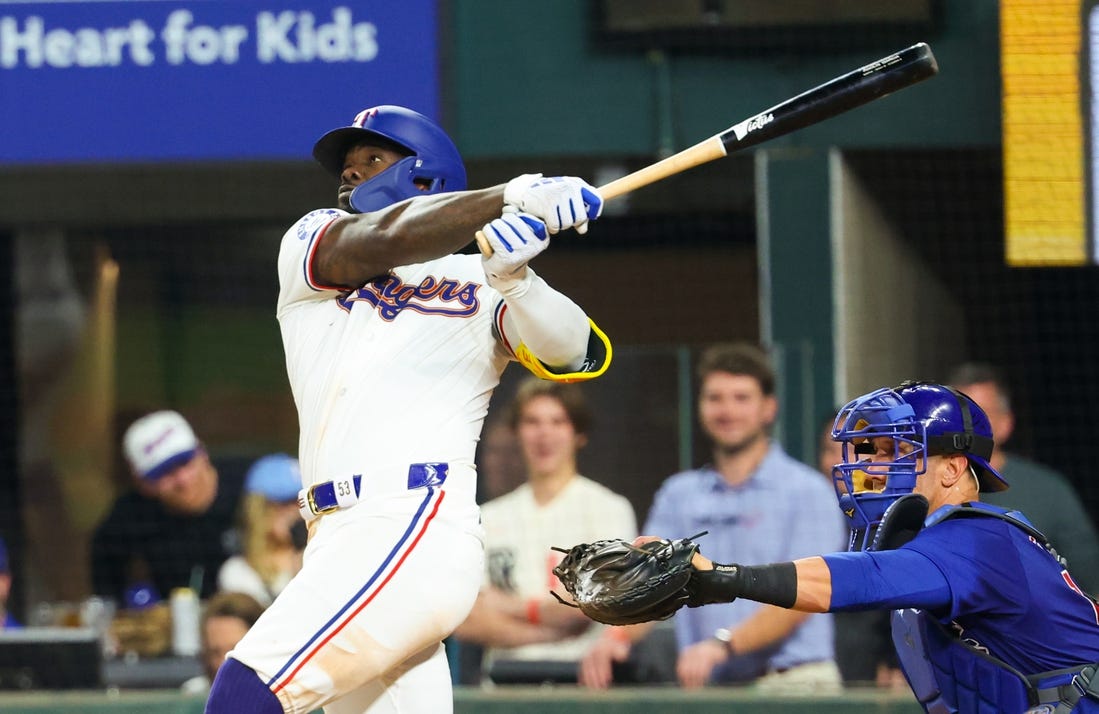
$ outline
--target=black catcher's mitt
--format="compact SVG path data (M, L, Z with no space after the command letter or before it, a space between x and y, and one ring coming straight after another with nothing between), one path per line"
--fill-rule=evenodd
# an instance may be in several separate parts
M573 599L577 607L593 620L610 625L623 625L667 619L690 600L689 583L695 570L690 563L699 546L691 538L672 541L653 541L638 547L628 541L617 539L602 540L577 545L568 550L556 549L567 554L554 572Z

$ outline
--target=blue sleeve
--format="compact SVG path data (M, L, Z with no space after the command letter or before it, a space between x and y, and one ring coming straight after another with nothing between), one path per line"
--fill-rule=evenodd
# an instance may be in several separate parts
M1021 552L1034 554L1044 559L1045 551L1018 528L998 519L986 517L955 517L925 528L904 548L918 553L934 563L950 584L951 605L942 612L943 616L955 617L964 613L992 612L1017 614L1026 608L1018 601L1029 587L1025 574L1029 572L1028 566L1021 560Z
M906 548L882 552L848 552L822 556L830 570L832 590L830 610L839 612L878 609L916 608L934 611L949 607L951 600L951 591L946 577L932 561L920 553Z

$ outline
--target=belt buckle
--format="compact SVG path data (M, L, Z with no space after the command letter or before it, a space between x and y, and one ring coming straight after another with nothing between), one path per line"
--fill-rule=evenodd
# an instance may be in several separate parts
M323 507L318 507L315 500L315 490L319 484L315 484L310 486L307 492L307 500L311 511L318 516L333 512L340 509L338 503Z

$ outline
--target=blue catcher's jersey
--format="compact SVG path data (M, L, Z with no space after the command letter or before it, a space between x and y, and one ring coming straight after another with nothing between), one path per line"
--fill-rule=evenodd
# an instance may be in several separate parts
M941 570L951 589L949 606L928 612L953 629L963 639L987 651L1023 673L1032 673L1099 661L1099 606L1076 585L1069 573L1033 535L996 517L952 517L924 530L905 547L923 555Z
M990 507L979 504L970 511L946 515L941 509L928 518L927 525L908 544L892 551L833 554L825 557L833 578L832 611L890 608L912 608L922 610L977 648L986 651L1024 674L1029 674L1099 662L1099 606L1079 589L1066 569L1030 533L999 518L983 516L979 511Z

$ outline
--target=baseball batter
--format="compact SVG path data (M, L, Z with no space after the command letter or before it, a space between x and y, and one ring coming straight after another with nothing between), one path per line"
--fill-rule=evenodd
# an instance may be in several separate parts
M448 136L425 116L397 106L380 106L362 111L351 125L327 133L314 146L314 157L339 180L336 208L309 212L284 233L279 256L280 292L277 309L291 385L299 415L303 490L298 502L311 531L302 569L230 655L213 685L207 712L372 712L451 712L450 673L441 641L466 617L476 597L484 569L482 538L475 495L474 451L491 395L508 361L517 360L544 379L575 380L599 376L609 364L610 344L577 304L549 287L526 263L549 245L549 235L572 228L582 233L603 205L597 191L579 178L523 175L502 186L467 192L462 158ZM468 243L482 229L495 250L491 258L455 253Z

